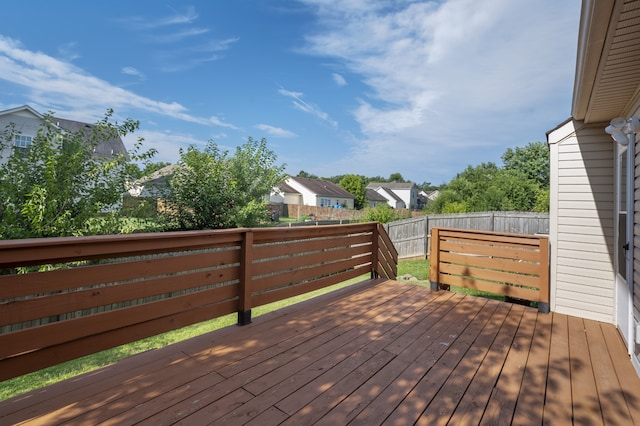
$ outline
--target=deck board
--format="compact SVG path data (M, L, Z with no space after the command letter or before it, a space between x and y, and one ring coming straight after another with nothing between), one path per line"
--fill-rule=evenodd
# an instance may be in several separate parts
M170 346L140 354L93 372L0 403L0 424L54 424L62 422L73 424L240 424L271 425L328 424L395 425L414 424L636 424L640 419L640 383L615 326L558 314L541 314L531 308L425 288L407 283L379 280L360 284L258 317L250 325L228 327Z

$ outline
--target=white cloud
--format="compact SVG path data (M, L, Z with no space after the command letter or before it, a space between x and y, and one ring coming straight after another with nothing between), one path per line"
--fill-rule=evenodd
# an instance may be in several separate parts
M369 87L352 114L362 133L342 167L351 167L356 164L378 175L382 166L390 168L391 172L408 167L424 167L424 174L453 162L497 161L507 147L544 139L545 132L569 116L580 2L558 2L554 0L467 0L384 2L329 0L300 0L316 10L318 20L315 32L307 36L307 44L301 52L334 59ZM481 150L468 148L482 146Z
M347 85L347 82L345 78L340 74L336 73L332 73L332 77L335 83L339 86L343 86Z
M30 51L21 47L20 43L10 38L0 35L0 79L28 88L32 102L50 106L57 111L66 110L70 113L81 111L84 116L101 117L107 108L118 110L140 110L183 121L205 125L213 125L230 128L236 128L233 124L225 122L217 117L201 117L190 114L186 107L176 102L162 102L141 96L100 79L69 63L51 57L43 53Z
M182 41L187 38L194 37L208 33L210 29L202 28L190 28L180 31L163 34L153 34L148 36L148 40L155 43L176 43Z
M295 133L285 129L264 124L258 124L254 126L255 128L265 132L270 135L278 137L287 138L291 138L297 136Z
M153 20L140 17L129 17L119 20L119 21L137 29L152 29L169 26L190 24L196 21L199 16L194 7L190 6L183 12L173 11L173 13L165 17Z
M281 87L278 91L282 96L288 97L292 99L292 103L295 108L301 111L314 116L328 123L333 127L337 127L338 123L330 117L327 113L323 111L317 106L307 102L303 100L304 94L300 92L296 92L287 90Z
M121 72L126 75L129 75L137 77L141 79L145 78L144 74L135 68L130 66L126 66L121 69Z

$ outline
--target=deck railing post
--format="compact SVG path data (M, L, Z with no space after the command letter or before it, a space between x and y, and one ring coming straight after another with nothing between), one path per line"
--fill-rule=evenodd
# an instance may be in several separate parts
M371 262L372 262L371 267L371 278L374 279L378 278L379 276L377 268L378 268L378 260L379 240L380 236L379 235L379 230L380 224L376 222L373 224L372 235L372 250L371 248L372 253Z
M439 229L435 227L431 229L431 238L430 257L430 272L429 277L431 290L435 291L439 290L439 252L440 250L439 245L440 241L439 236Z
M540 269L539 277L540 279L540 285L539 290L540 294L539 298L538 307L539 312L544 313L550 313L550 288L549 277L550 273L549 264L549 242L548 237L544 236L539 237Z
M241 249L240 266L239 298L238 303L238 325L245 325L251 323L251 268L253 256L253 232L251 229L247 229L243 234Z

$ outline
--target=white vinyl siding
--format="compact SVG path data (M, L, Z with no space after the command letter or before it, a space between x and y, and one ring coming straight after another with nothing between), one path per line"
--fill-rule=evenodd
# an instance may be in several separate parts
M607 322L614 322L614 258L613 254L614 228L613 203L614 195L614 144L604 130L605 125L583 126L581 122L570 121L549 134L552 161L551 182L551 220L550 229L551 251L551 309L556 312Z

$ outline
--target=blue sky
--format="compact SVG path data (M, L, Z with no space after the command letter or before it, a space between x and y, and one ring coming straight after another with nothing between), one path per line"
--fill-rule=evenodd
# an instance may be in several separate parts
M144 147L158 150L154 161L178 162L178 150L193 144L201 148L210 140L231 152L248 138L265 139L292 176L301 170L324 177L351 173L386 177L397 172L415 182L446 183L469 165L499 160L506 149L545 139L545 133L569 117L574 74L580 0L451 0L429 1L397 0L253 0L213 1L113 0L106 2L60 0L5 2L0 19L0 110L28 104L41 112L53 111L61 117L94 123L111 107L120 121L128 117L141 121L140 130L125 142L131 147L137 136L145 138Z

